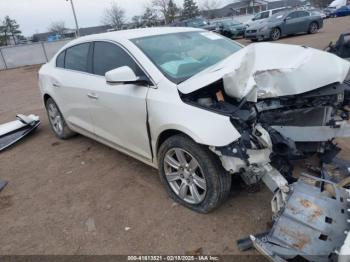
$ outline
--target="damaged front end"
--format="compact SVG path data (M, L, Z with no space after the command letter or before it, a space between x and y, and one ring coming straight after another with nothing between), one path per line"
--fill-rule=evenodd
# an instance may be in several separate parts
M219 157L225 170L233 174L238 174L248 186L253 187L263 181L274 195L271 203L274 225L271 231L263 236L250 238L256 249L274 261L280 261L301 256L311 261L322 261L339 252L345 240L348 228L347 205L350 200L349 192L332 179L324 175L323 165L332 164L341 149L334 143L335 138L350 137L350 127L348 123L350 116L350 84L346 78L350 65L342 62L334 66L339 70L333 70L334 79L320 76L321 80L311 81L314 85L323 84L317 87L306 87L304 93L301 84L308 85L305 69L310 68L309 63L315 55L303 50L305 55L296 55L298 60L288 69L271 68L263 70L259 64L256 53L249 52L242 56L254 61L241 63L242 66L230 73L226 73L220 78L200 89L188 91L185 86L179 88L182 99L185 103L221 114L229 117L233 126L237 129L241 136L238 140L224 147L209 147ZM298 181L293 175L292 160L304 159L315 155L319 157L320 178L303 175ZM241 90L237 90L240 85L245 87ZM322 54L324 60L328 58ZM285 86L286 92L282 91ZM295 80L299 75L300 79Z

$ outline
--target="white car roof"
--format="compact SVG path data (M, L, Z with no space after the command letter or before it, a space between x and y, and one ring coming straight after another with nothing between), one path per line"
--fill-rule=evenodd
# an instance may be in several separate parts
M206 31L202 29L185 27L153 27L151 28L145 28L135 29L116 31L104 33L85 36L77 39L70 43L75 44L81 42L100 40L104 39L118 41L122 41L151 36L168 34L175 33L187 32Z

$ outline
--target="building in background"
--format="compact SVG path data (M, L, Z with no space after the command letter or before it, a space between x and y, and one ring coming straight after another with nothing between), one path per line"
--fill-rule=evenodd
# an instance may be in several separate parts
M221 8L209 11L203 11L203 16L209 16L210 11L210 15L217 18L235 16L239 15L243 15L254 14L266 10L268 10L287 6L294 7L298 7L307 5L310 3L306 0L241 0L227 5Z
M36 34L33 35L32 40L34 42L39 42L44 41L42 42L48 41L50 42L59 40L64 39L74 38L75 36L75 30L71 29L67 29L62 33L64 34L59 34L51 32L40 33ZM88 27L84 28L80 28L80 35L82 36L101 33L107 32L113 30L112 26L106 25L101 25L103 26Z

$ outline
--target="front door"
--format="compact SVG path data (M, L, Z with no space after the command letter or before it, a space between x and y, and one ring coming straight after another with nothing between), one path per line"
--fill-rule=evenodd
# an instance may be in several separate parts
M144 74L136 63L124 49L114 43L106 42L95 42L92 57L92 72L95 76L91 80L89 97L91 102L90 105L90 110L94 124L94 131L97 137L123 150L133 153L146 160L152 159L150 146L147 129L147 116L146 99L149 87L135 84L109 84L104 77L105 73L113 69L128 65L139 77Z

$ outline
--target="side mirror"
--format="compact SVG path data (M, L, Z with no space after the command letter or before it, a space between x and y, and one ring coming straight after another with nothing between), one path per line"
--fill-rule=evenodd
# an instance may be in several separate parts
M153 84L146 75L138 77L135 73L131 68L127 66L123 66L106 72L105 76L107 83L112 84L128 84L143 85L147 85L152 86Z
M131 68L127 66L123 66L106 72L105 76L107 83L115 84L120 83L134 83L138 81L139 79Z

